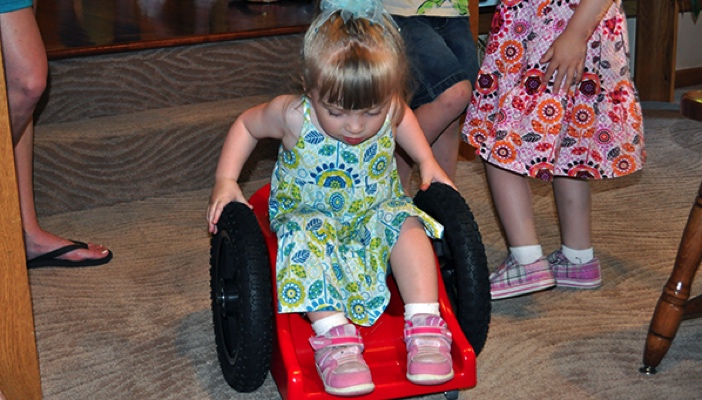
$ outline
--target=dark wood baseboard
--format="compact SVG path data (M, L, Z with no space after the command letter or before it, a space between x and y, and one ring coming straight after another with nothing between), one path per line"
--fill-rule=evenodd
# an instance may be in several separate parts
M687 69L677 70L675 76L675 88L687 87L692 86L698 85L702 85L702 67L695 67Z

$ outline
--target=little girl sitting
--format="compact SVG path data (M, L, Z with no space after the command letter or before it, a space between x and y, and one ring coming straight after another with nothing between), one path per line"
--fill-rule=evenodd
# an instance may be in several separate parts
M370 393L374 388L369 368L362 357L363 343L355 324L369 326L378 320L390 300L386 282L388 262L405 305L405 340L407 348L407 378L416 384L435 385L452 379L451 334L439 314L437 274L432 246L427 236L441 237L444 227L415 206L405 194L398 176L394 155L396 140L419 167L422 190L437 181L454 186L436 161L416 119L404 101L407 68L402 40L390 16L383 9L380 0L347 1L323 0L320 15L312 23L304 39L303 95L282 95L244 112L232 125L224 144L207 213L210 232L215 233L223 207L232 201L248 204L237 182L243 165L260 139L274 138L282 141L272 178L269 211L272 229L277 235L276 281L279 312L306 313L316 335L310 339L318 371L328 394L350 396Z

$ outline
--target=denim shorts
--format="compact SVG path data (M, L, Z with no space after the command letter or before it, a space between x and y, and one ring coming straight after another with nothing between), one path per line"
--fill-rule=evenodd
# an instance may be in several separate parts
M400 29L401 34L404 40L412 77L410 87L413 95L409 106L414 109L422 105L433 101L448 88L461 81L469 80L473 85L477 77L479 67L475 42L472 36L468 17L438 17L416 16L409 17L393 16Z

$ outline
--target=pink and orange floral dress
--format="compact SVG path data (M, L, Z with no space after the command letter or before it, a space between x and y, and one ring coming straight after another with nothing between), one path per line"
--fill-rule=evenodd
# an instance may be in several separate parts
M484 61L481 68L462 132L463 139L473 146L484 160L499 167L521 174L549 181L556 175L590 179L602 179L627 175L640 169L645 161L642 115L637 93L631 81L628 60L628 42L625 17L619 0L613 3L588 41L584 72L580 82L561 94L552 93L552 82L545 82L546 65L538 61L566 26L579 2L575 0L501 0L494 14Z

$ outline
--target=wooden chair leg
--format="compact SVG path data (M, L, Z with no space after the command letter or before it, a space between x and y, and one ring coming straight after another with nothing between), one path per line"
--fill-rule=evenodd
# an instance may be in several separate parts
M701 185L687 221L678 250L672 274L664 287L653 314L648 333L643 358L643 366L639 371L648 374L655 374L657 367L669 349L683 318L687 319L699 315L699 302L695 298L691 303L690 312L686 314L686 309L690 295L690 289L696 272L702 259L702 185Z

